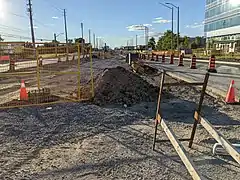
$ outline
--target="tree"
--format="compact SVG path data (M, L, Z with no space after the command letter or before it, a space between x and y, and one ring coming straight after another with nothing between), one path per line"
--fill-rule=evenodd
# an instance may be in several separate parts
M198 46L194 40L190 45L190 48L193 49L197 49L198 47Z
M183 47L185 48L189 48L189 37L185 36L183 38Z
M202 37L198 36L195 38L195 43L197 47L197 48L201 47L202 41Z
M168 30L169 31L166 31L162 37L160 37L157 43L157 49L160 50L170 50L172 45L171 46L172 42L172 31ZM175 34L173 34L173 49L176 49L177 45L177 35Z
M159 37L159 39L157 43L156 48L158 50L162 50L163 49L162 46L162 37Z
M155 38L153 37L149 39L148 46L150 49L151 47L153 51L154 50L156 49L156 45Z
M82 38L75 38L75 43L81 43L79 44L84 43L85 43L85 40Z

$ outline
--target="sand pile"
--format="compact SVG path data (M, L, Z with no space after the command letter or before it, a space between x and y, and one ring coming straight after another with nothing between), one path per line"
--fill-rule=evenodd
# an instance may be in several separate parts
M94 102L99 105L116 104L125 104L129 106L141 102L150 102L155 101L157 100L158 92L158 88L150 84L137 75L123 68L118 66L118 67L105 70L102 76L99 77L96 82L95 95Z

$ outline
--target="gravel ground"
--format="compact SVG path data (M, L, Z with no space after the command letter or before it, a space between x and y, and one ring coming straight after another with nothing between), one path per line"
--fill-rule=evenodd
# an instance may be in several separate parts
M83 103L71 103L56 105L49 107L37 107L19 108L0 111L0 179L87 179L91 180L100 179L192 179L172 146L170 142L157 142L156 147L156 152L151 150L153 135L154 123L153 119L156 108L156 102L141 102L126 108L110 104L106 106L102 107L96 105ZM192 150L187 148L187 143L183 143L189 155L192 158L202 174L208 179L238 179L240 175L240 166L228 156L217 156L213 157L211 153L213 144L215 143L214 139L199 125L197 131ZM199 89L174 87L169 90L169 92L165 91L161 110L169 126L171 127L178 137L185 138L189 138L191 131L193 120L193 113L199 98ZM220 132L228 139L232 142L240 142L240 115L239 106L235 106L227 105L209 96L205 97L203 111L203 116L211 122L216 128ZM154 85L159 84L159 77L144 78ZM168 139L163 131L159 128L157 140ZM113 67L115 66L114 61L109 60ZM172 79L167 78L167 81L172 82ZM108 62L104 60L103 64Z

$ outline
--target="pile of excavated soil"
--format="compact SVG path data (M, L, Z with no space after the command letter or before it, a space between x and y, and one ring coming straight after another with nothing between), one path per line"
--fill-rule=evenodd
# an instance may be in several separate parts
M94 102L98 105L120 104L124 105L125 104L129 106L141 102L152 102L157 100L158 92L158 88L153 86L143 79L137 75L132 72L129 71L122 67L118 66L118 67L105 70L102 76L101 76L97 79L96 84Z

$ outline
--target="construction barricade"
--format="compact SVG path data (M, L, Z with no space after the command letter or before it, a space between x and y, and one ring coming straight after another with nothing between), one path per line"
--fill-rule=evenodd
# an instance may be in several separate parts
M91 47L88 47L86 59L82 62L81 49L81 45L77 44L67 45L68 44L38 43L33 44L22 42L2 42L0 45L0 57L9 57L7 62L0 61L0 90L2 95L0 98L0 108L6 108L28 106L62 102L72 102L92 99L94 95L92 61L92 52ZM79 71L83 62L87 68L81 72ZM85 76L80 76L82 72Z

